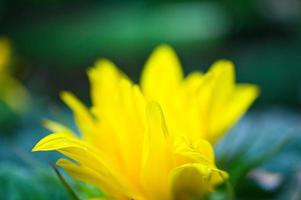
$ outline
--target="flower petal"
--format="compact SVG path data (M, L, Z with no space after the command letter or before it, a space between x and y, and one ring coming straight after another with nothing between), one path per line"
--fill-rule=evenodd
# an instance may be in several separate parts
M33 152L38 151L45 151L58 150L63 148L74 147L83 148L81 145L82 142L80 140L76 140L76 139L74 136L67 132L61 132L57 133L54 133L47 136L42 139L36 144L32 150Z
M118 84L121 78L125 77L112 62L106 59L102 59L97 61L94 67L88 70L88 74L91 86L91 93L92 103L96 110L97 109L95 113L101 118L105 118L109 113L113 111L113 107L112 106L116 105L116 101L118 101L118 95L120 90Z
M228 101L225 105L223 109L220 110L219 115L223 117L216 117L215 126L212 125L211 128L212 136L212 140L215 141L225 132L233 126L243 115L258 96L259 94L259 89L257 86L250 84L238 84L235 89Z
M220 108L224 107L224 103L228 100L234 89L235 85L235 79L234 66L232 62L230 61L225 60L222 60L215 62L210 69L208 73L212 74L214 76L215 82L213 88L213 92L211 102L211 111L215 117L215 113L219 112Z
M162 197L168 196L168 174L172 164L172 157L170 149L170 139L168 134L167 129L161 108L158 104L154 102L150 102L147 106L146 110L148 121L148 126L145 137L143 157L142 168L142 182L146 191L152 198L149 199L162 199Z
M84 104L75 96L72 93L64 91L60 95L62 99L71 109L73 111L76 123L81 133L85 140L86 139L92 141L94 140L98 133L95 131L97 130L96 121Z
M201 199L204 195L212 190L215 185L219 184L225 180L229 176L224 172L217 169L213 166L196 163L192 163L194 164L189 164L183 165L174 169L173 170L170 175L170 179L171 189L173 195L173 199L177 200L184 199Z
M126 199L126 195L122 193L122 189L120 188L108 177L82 165L77 164L69 160L61 158L56 163L57 165L61 167L67 171L69 175L76 179L84 182L89 183L104 189L106 193L107 193L114 196L110 196L116 199Z
M166 45L162 45L155 49L147 62L143 70L141 77L141 85L143 93L151 100L162 102L170 98L170 94L174 93L176 89L179 85L183 78L183 74L181 66L176 54L172 48Z
M0 38L0 73L4 73L8 71L8 65L10 61L11 57L12 50L11 49L11 45L9 40L4 38Z
M176 160L177 165L181 165L189 163L202 163L205 165L211 165L213 166L215 161L214 154L213 146L206 140L201 139L196 141L191 141L187 142L189 143L188 145L186 141L180 140L178 139L176 144L177 148L176 151L177 155Z
M75 161L81 166L85 167L82 169L87 169L96 173L100 176L105 177L104 181L107 179L106 185L111 185L113 183L112 188L116 187L124 193L129 195L133 193L133 188L131 188L131 183L127 182L125 178L118 169L118 166L114 165L112 161L108 156L103 154L96 149L91 145L67 133L54 133L47 136L40 141L35 146L32 151L46 151L55 150L65 155ZM85 173L85 170L82 172Z
M42 122L43 126L49 130L53 132L66 132L72 134L74 134L74 132L70 129L62 124L59 123L48 119L44 119Z

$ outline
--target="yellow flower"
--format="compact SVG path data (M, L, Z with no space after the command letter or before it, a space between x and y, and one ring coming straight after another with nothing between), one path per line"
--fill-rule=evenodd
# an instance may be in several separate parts
M141 79L141 85L143 93L147 99L159 102L162 107L171 131L189 139L190 141L194 141L203 138L214 144L224 133L230 129L245 112L258 95L259 91L256 85L249 84L236 84L235 81L234 67L232 62L226 60L222 60L215 62L206 74L196 71L191 73L185 78L179 61L174 51L169 46L160 46L152 55L144 68Z
M247 85L234 85L233 70L232 64L227 61L218 61L206 75L196 71L184 79L179 62L174 52L170 47L163 45L156 49L147 63L142 74L141 87L133 83L108 60L101 60L92 68L88 72L91 85L92 108L88 109L74 96L66 91L61 94L62 99L74 112L75 120L81 134L79 137L68 128L56 122L47 121L46 125L53 133L40 140L33 149L33 151L46 151L55 150L74 160L60 159L57 163L76 179L91 183L105 190L109 197L116 199L150 199L154 200L191 199L200 197L212 190L214 186L222 182L228 175L216 167L212 145L205 138L213 142L239 118L256 96L257 90L255 86Z
M12 55L10 42L6 39L2 38L0 38L0 100L4 101L11 108L15 111L18 112L23 112L26 108L26 106L29 100L29 95L27 91L22 85L20 82L10 75L8 67L9 67L11 55L11 53Z

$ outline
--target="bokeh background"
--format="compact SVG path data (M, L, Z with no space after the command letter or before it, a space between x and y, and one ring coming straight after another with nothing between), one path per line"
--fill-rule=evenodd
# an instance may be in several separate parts
M154 1L145 0L141 1L128 0L124 1L71 0L0 0L0 35L9 39L12 45L13 53L10 69L11 74L24 84L32 97L26 112L16 113L0 99L0 199L67 199L67 193L48 163L55 161L56 153L31 153L32 145L49 132L41 126L41 120L47 118L59 120L72 126L72 116L68 109L62 105L58 97L59 92L63 90L71 90L89 105L89 88L86 71L99 58L108 58L112 60L135 81L139 80L141 69L150 53L158 44L167 43L175 48L187 73L196 70L206 71L212 62L221 58L231 59L235 64L238 82L257 83L261 89L261 95L250 111L231 132L216 148L219 164L229 171L234 173L232 183L239 199L301 199L301 138L300 134L301 114L301 0L250 0ZM68 181L78 190L89 190L89 193L95 193L94 189Z

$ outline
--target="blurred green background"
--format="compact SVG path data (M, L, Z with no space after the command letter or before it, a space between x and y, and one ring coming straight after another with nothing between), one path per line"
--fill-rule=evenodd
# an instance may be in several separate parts
M182 60L186 73L195 69L207 69L212 62L220 58L225 58L233 60L237 67L237 76L239 81L258 83L262 90L262 95L258 102L264 104L283 104L300 107L301 67L300 61L301 45L301 3L297 0L245 0L177 1L97 1L88 0L84 1L52 0L39 1L35 0L0 0L0 33L12 39L19 63L24 80L33 91L44 94L47 89L47 96L56 97L59 90L66 89L87 91L87 83L85 73L85 69L93 64L97 58L104 57L111 59L134 79L138 79L139 72L151 50L160 43L168 43L175 47Z
M33 155L30 151L35 142L48 133L40 124L41 119L48 118L59 120L72 125L71 113L59 102L58 95L61 90L70 90L89 103L89 86L85 71L99 58L105 57L113 61L134 80L138 82L141 69L153 48L162 43L168 43L175 48L182 62L186 73L196 70L207 70L212 62L221 58L229 59L235 62L238 82L247 82L259 84L262 93L250 112L216 149L220 165L234 174L233 184L240 185L236 188L239 199L256 199L270 199L301 199L301 192L298 188L301 184L300 176L301 162L300 136L301 80L301 0L257 0L151 1L146 0L140 1L128 0L124 1L70 0L0 0L0 35L10 39L14 50L11 73L26 86L32 97L32 102L28 112L21 114L15 113L0 100L0 199L51 199L67 199L66 191L47 163L56 159L58 155L51 153L38 154ZM248 178L246 174L259 167L282 176L280 183L271 189L257 178ZM263 166L260 156L266 154L274 158ZM231 155L225 155L223 145L229 146L233 146ZM271 141L282 151L267 150ZM287 140L286 135L294 133L289 139L294 141L282 148ZM247 177L242 180L234 178L239 176ZM269 151L276 152L270 155Z

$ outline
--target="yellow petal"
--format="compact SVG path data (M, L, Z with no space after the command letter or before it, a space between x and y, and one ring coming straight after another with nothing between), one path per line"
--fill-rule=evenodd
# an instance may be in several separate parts
M89 111L80 100L75 97L72 93L68 92L61 92L60 97L61 95L62 100L71 108L74 114L75 120L78 127L85 139L92 140L94 139L96 134L95 131L97 129L94 118L91 115Z
M234 89L235 85L235 79L234 66L232 62L230 61L225 60L221 60L216 62L215 62L210 69L211 70L207 73L213 74L215 81L213 88L213 92L211 102L211 112L213 113L214 117L217 112L218 114L220 108L224 106L224 103L228 100Z
M96 62L95 67L89 69L88 74L91 86L91 95L93 106L96 107L100 117L104 117L107 115L107 111L112 108L112 104L114 104L118 99L119 90L118 88L118 84L120 80L124 76L117 68L112 62L106 59L102 59Z
M170 94L174 93L176 89L179 85L183 78L183 74L181 66L176 54L172 48L166 45L162 45L157 48L154 51L151 55L144 68L141 77L141 86L144 94L151 100L159 101L159 102L163 101L167 98L171 98Z
M199 133L197 132L192 132L195 136L191 139L202 138L206 139L210 138L210 134L209 129L211 124L211 120L210 116L212 107L212 102L213 90L215 83L215 79L213 74L211 73L207 73L204 77L202 82L199 88L197 89L196 94L195 101L191 101L193 102L190 104L195 106L191 108L193 112L195 110L200 112L194 114L196 119L194 120L198 120L198 123L194 121L194 125L192 126L198 126L199 130L200 129ZM195 134L199 134L198 138ZM199 127L198 125L199 122Z
M123 166L124 170L124 174L130 178L134 184L138 185L138 181L140 180L140 174L136 172L139 171L141 167L141 155L143 140L143 134L145 123L145 101L138 86L134 85L131 81L116 68L114 64L107 60L100 60L95 67L89 70L89 76L92 86L92 98L94 102L93 112L101 122L101 126L105 126L105 130L99 128L99 134L97 140L97 142L105 148L100 148L114 158L118 158L119 165Z
M200 71L196 71L194 72L193 72L189 74L188 75L185 79L183 83L185 88L190 94L196 91L201 85L203 83L204 77L203 73L199 72Z
M30 96L26 88L17 80L13 77L6 73L4 73L0 72L0 99L4 101L8 106L16 112L20 112L20 113L24 112L28 108L30 101Z
M178 200L200 199L206 194L212 190L214 185L221 183L224 179L228 177L227 173L224 172L217 169L213 166L196 163L192 164L187 164L176 168L172 171L170 176L172 193L175 200L180 199Z
M250 84L238 84L235 89L231 97L220 112L221 117L217 118L215 126L213 124L211 129L212 135L212 140L215 141L221 136L221 134L229 130L243 115L258 96L259 94L259 90L257 86Z
M98 144L107 136L108 140L115 141L115 145L120 145L119 142L123 142L122 140L118 141L118 138L111 138L114 137L124 136L128 130L128 124L124 122L126 122L126 118L124 115L124 109L121 104L123 102L121 99L121 92L128 94L128 91L122 91L121 88L125 88L128 90L129 86L128 82L125 77L117 68L113 63L106 59L102 59L97 62L93 68L89 69L88 73L89 79L91 83L91 93L93 108L92 106L92 111L105 129L106 133L98 133L103 135L103 139L98 138ZM124 80L122 84L120 83Z
M81 145L81 141L77 140L76 139L74 136L67 132L61 132L57 133L51 134L42 139L36 144L32 150L33 152L38 151L46 151L57 150L63 148L74 147L83 148Z
M202 121L201 119L203 130L200 132L207 133L204 137L210 141L210 142L215 143L219 137L221 137L228 129L232 127L234 123L238 120L247 109L257 96L259 91L254 87L248 87L248 89L240 89L240 87L235 84L235 77L234 66L232 62L225 60L221 60L214 63L207 74L205 76L208 80L204 81L204 84L201 85L199 91L199 95L202 117Z
M11 46L9 40L8 40L4 38L0 38L0 74L3 73L5 73L7 71L8 65L10 61L11 55Z
M63 154L77 162L80 166L84 166L85 169L91 170L108 180L105 184L114 184L110 187L118 187L123 193L128 194L132 194L131 184L125 179L118 169L119 166L114 165L110 158L95 149L92 145L85 142L67 133L53 133L40 140L32 150L33 151L48 151L55 150Z
M59 133L54 133L47 136L40 140L31 151L47 151L56 150L70 158L71 158L79 163L81 163L90 168L100 170L106 169L107 167L106 161L108 161L103 154L95 149L90 145L83 141L68 133L62 132L57 132Z
M57 160L56 164L61 167L65 169L68 173L70 175L74 178L81 181L92 184L99 187L100 188L104 189L105 192L110 195L110 199L112 198L119 199L123 199L125 200L126 198L125 194L122 193L123 190L116 185L116 183L112 182L112 179L110 179L102 174L99 173L82 165L76 164L75 163L70 161L71 160L63 159L64 158Z
M110 156L114 159L116 164L120 164L121 151L115 146L121 145L119 144L116 138L118 135L113 134L111 129L109 127L110 124L100 123L101 119L94 117L81 101L77 99L74 95L68 92L62 92L61 97L66 104L70 107L74 114L75 121L77 125L84 140L89 142L104 153ZM109 113L113 116L114 116L114 113ZM119 130L121 129L116 129Z
M140 95L135 92L139 93L128 79L120 79L120 91L119 104L115 105L119 110L118 113L113 113L115 120L112 126L118 122L118 125L115 125L117 129L115 134L118 141L119 146L121 150L123 167L125 170L125 174L130 178L137 188L139 188L140 174L136 171L140 171L141 165L143 139L144 123L143 119L139 118L139 112L144 109L144 116L145 114L145 106L139 105L141 99L139 99Z
M44 119L42 122L43 126L49 130L53 132L66 132L72 134L74 134L72 130L65 126L59 123L48 119Z
M214 153L212 145L206 140L201 139L196 141L192 141L190 140L188 145L186 141L181 140L177 140L177 147L176 152L178 155L176 158L177 165L181 165L193 162L202 163L205 165L214 165L215 160L214 155Z
M145 137L143 157L142 168L142 182L147 193L153 198L150 199L162 199L162 197L167 197L169 192L168 185L168 174L172 164L172 157L170 149L170 143L166 125L164 120L163 113L159 105L154 102L150 102L147 106L146 111L147 115L148 125Z

